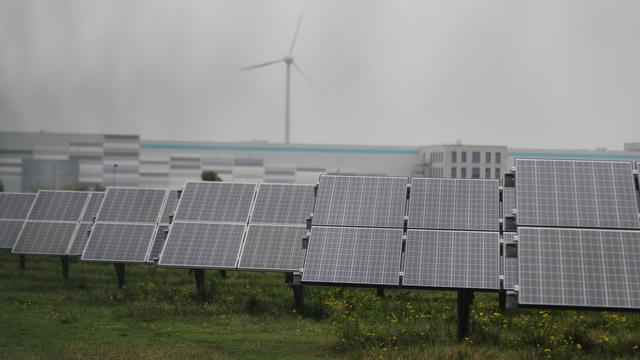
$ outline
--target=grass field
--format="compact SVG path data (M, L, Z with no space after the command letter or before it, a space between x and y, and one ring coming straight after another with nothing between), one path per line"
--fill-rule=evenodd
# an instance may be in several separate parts
M19 270L17 257L3 250L0 254L0 358L99 358L103 359L214 358L246 358L250 359L303 358L493 358L516 359L573 357L604 358L640 358L640 315L624 313L524 310L520 309L498 312L497 294L478 294L473 306L472 335L463 342L455 342L455 292L388 290L384 299L376 298L375 290L322 287L306 287L305 310L297 312L292 304L292 292L286 285L282 274L231 272L223 279L212 271L207 272L207 301L196 300L193 278L184 269L164 269L142 265L127 265L127 284L124 289L117 289L113 265L72 262L69 282L62 279L59 257L27 257L27 270Z

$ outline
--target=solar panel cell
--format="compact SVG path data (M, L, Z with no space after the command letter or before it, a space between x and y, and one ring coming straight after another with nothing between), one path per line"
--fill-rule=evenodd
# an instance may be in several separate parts
M240 268L259 270L290 271L300 271L303 266L305 251L302 247L302 237L305 236L307 231L305 226L285 225L259 225L251 224L248 229L239 265Z
M383 285L395 286L399 284L399 276L402 246L403 229L366 228L346 227L313 227L307 252L302 280L304 282L350 284Z
M626 228L631 229L640 228L638 217L638 204L633 179L631 162L611 162L548 160L535 160L523 159L516 161L516 193L518 209L517 223L520 225L535 226L582 227L605 228Z
M184 223L180 222L173 223L159 261L159 265L166 266L201 268L235 268L244 233L245 225L237 224Z
M409 207L409 218L408 227L419 229L479 230L499 231L499 180L459 179L412 178L411 183L411 193Z
M0 220L0 248L12 249L17 239L21 229L24 222L23 220Z
M345 226L372 227L403 228L406 198L407 178L395 177L336 176L332 175L322 175L320 179L319 188L315 206L313 221L314 225Z
M431 230L408 230L405 253L403 285L409 286L445 288L480 289L496 290L500 288L500 254L498 233L489 232L435 231Z
M149 245L153 239L154 235L155 225L147 224L101 223L96 223L93 228L86 247L82 255L82 260L95 261L134 262L146 262Z
M305 224L307 219L313 211L315 199L313 185L277 184L263 184L259 184L255 204L251 216L251 223L290 224Z
M27 221L13 249L13 253L24 254L36 254L59 255L65 255L69 246L70 241L73 237L74 233L76 229L77 223L57 222L37 222Z
M256 184L212 182L187 182L179 202L174 221L223 222L227 222L246 223L253 200Z
M640 308L640 231L576 229L525 228L518 228L519 288L519 304L529 305L611 308Z
M35 200L36 194L24 193L0 193L0 219L25 219L27 216L33 202Z

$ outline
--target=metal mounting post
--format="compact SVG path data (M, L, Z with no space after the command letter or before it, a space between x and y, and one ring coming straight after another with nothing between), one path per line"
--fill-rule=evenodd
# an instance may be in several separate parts
M462 341L469 334L470 328L471 310L471 306L473 299L473 291L469 290L458 290L457 295L457 340Z
M123 263L114 263L114 267L116 271L117 279L118 283L118 287L122 289L125 284L125 264Z
M62 256L60 257L61 261L63 278L66 280L68 280L69 276L69 257L67 256Z
M226 270L221 270L220 269L219 274L221 278L226 278L227 275Z
M26 267L26 256L24 255L19 255L19 266L21 270L24 270Z
M193 269L194 277L195 277L196 287L197 294L199 299L204 300L206 297L205 275L205 270L203 269Z
M378 287L377 290L377 297L382 298L386 297L385 296L385 291L383 287Z

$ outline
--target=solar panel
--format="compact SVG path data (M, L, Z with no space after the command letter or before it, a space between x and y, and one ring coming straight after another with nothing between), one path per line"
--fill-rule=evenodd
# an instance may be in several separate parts
M17 239L23 224L25 220L0 220L0 248L12 249Z
M158 264L164 266L188 267L197 268L221 268L226 269L235 268L246 224L227 224L193 223L173 222L166 243Z
M344 227L312 227L302 278L302 282L315 283L360 284L373 285L384 285L395 286L399 285L399 276L402 248L403 229L395 229Z
M461 179L412 178L411 183L411 191L409 205L409 219L408 228L425 229L474 230L499 231L499 180Z
M78 227L68 252L68 255L80 256L85 248L89 235L89 231L91 230L92 224L86 223L81 223Z
M258 270L289 271L301 271L304 262L305 251L302 247L302 239L308 231L304 225L261 225L251 224L248 228L244 245L239 264L239 268Z
M82 260L89 261L132 262L146 262L149 246L151 241L154 237L154 233L156 226L152 224L135 224L113 223L96 223L93 227L88 243L82 255Z
M487 290L500 289L500 260L499 237L498 233L492 232L475 232L428 230L408 230L407 235L404 266L403 286L469 289Z
M238 183L208 182L187 182L182 193L174 219L174 221L222 222L246 223L248 218L255 191L256 184Z
M178 202L178 198L179 190L169 190L167 193L167 197L164 205L160 221L161 224L169 224L171 215L174 214L177 207Z
M640 308L640 231L582 229L518 228L519 287L519 303L524 305L611 308Z
M56 191L42 190L39 191L28 216L28 220L57 221L64 221L77 222L80 218L87 199L90 192L70 191Z
M168 229L169 227L165 225L160 225L157 231L147 259L147 262L153 263L158 259L166 241L167 237Z
M125 188L113 187L109 187L106 192L104 199L96 220L98 222L114 222L137 223L156 223L166 194L167 190L159 189Z
M81 221L85 223L93 223L95 217L96 217L101 205L104 198L105 194L104 192L94 192L90 194L89 201L84 211Z
M407 178L401 177L376 177L354 176L322 175L320 179L313 220L314 225L376 227L403 228L405 211Z
M66 255L70 242L74 235L78 223L62 222L37 222L29 221L25 223L17 241L13 248L13 253L25 254Z
M29 211L36 197L36 194L28 193L0 193L0 219L26 219Z
M285 184L263 184L259 184L255 204L251 216L251 223L292 224L305 224L307 219L313 211L315 199L313 185Z
M508 290L514 290L516 285L518 284L518 267L517 248L515 245L514 239L515 233L504 233L504 239L503 258L502 256L503 264L503 274L504 278L503 285L503 289Z
M611 162L519 159L516 163L516 189L518 210L517 225L540 226L611 228L626 228L633 229L640 228L638 217L638 205L632 172L631 162Z
M516 193L515 188L511 187L504 187L503 190L502 214L502 218L513 215L513 210L517 208L516 205Z

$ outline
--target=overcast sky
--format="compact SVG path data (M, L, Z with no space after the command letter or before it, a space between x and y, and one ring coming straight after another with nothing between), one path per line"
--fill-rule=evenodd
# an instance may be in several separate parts
M294 54L295 60L322 91L318 93L295 71L292 78L292 143L419 145L456 142L507 145L517 147L583 148L606 147L619 150L625 141L640 141L640 1L555 1L390 1L274 1L82 0L72 1L0 0L0 130L107 133L139 133L144 139L283 142L285 70L284 64L239 73L238 68L283 57L287 53L299 14L305 13Z

